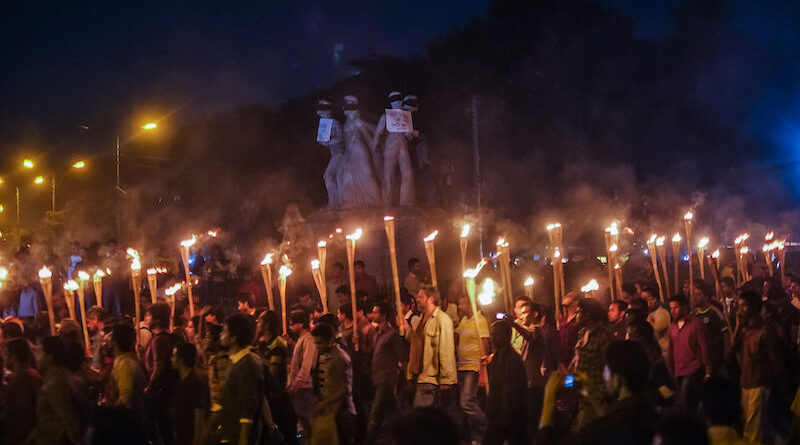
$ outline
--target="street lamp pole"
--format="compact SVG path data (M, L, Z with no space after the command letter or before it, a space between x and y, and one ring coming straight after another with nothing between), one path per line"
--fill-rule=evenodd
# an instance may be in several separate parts
M17 233L18 239L20 236L20 211L21 207L20 194L19 186L16 186L16 219Z

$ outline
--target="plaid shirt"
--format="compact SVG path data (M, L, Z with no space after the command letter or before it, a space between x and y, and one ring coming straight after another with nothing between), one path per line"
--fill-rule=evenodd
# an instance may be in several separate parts
M582 382L583 387L591 394L602 394L604 391L603 374L604 364L604 356L607 348L613 339L612 335L604 326L597 326L588 331L585 328L580 331L578 343L576 345L575 350L574 369L576 373L585 374L585 378Z

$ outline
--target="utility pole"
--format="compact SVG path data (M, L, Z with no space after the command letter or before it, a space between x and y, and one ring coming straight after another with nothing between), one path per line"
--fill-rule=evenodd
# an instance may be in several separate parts
M121 232L121 199L120 195L122 190L120 186L120 140L119 135L116 140L115 164L116 184L115 192L116 198L116 237L118 242L120 242Z
M478 210L478 225L480 240L480 251L481 257L484 257L484 227L482 221L483 214L482 207L482 181L480 169L480 161L479 140L477 111L478 109L478 98L476 94L473 94L471 107L472 121L473 154L474 162L474 175L476 194L476 202Z

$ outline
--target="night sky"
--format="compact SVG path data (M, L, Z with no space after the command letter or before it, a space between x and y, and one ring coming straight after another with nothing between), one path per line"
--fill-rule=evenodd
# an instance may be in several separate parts
M113 133L125 132L140 120L172 113L173 119L188 120L223 112L240 105L257 103L275 107L287 98L296 97L352 73L346 61L372 55L404 56L423 52L427 42L485 13L491 0L443 0L432 2L376 2L372 1L326 2L302 0L287 2L245 2L239 6L221 2L182 3L102 2L2 2L0 9L0 99L0 137L5 150L34 149L48 151L73 144L80 125L88 125L100 141ZM772 73L775 87L752 105L748 131L764 139L766 143L799 159L800 89L795 85L800 65L800 7L796 1L758 2L735 0L729 19L739 30L758 42L771 57L785 61L784 68ZM660 39L670 33L670 14L675 1L603 0L606 4L620 7L635 18L637 33L644 38Z

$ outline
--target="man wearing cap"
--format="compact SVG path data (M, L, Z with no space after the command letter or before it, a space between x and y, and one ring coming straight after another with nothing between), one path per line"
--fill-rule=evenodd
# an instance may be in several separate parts
M338 173L344 159L345 149L342 127L339 121L332 117L332 103L325 99L318 101L317 114L321 119L329 119L331 122L330 134L327 140L318 140L319 143L329 148L331 153L331 157L324 174L325 185L328 193L328 206L331 208L337 208L341 206L342 200L341 193L339 188Z
M399 204L405 206L414 204L414 183L413 170L408 149L408 142L404 133L388 132L386 122L386 114L384 113L378 123L371 147L372 153L382 153L383 158L382 171L382 201L385 206L391 205L392 201L396 170L399 166L401 176ZM392 91L389 95L389 102L392 109L403 109L403 97L400 92ZM381 148L381 140L385 135L385 140ZM376 170L381 171L377 166Z

